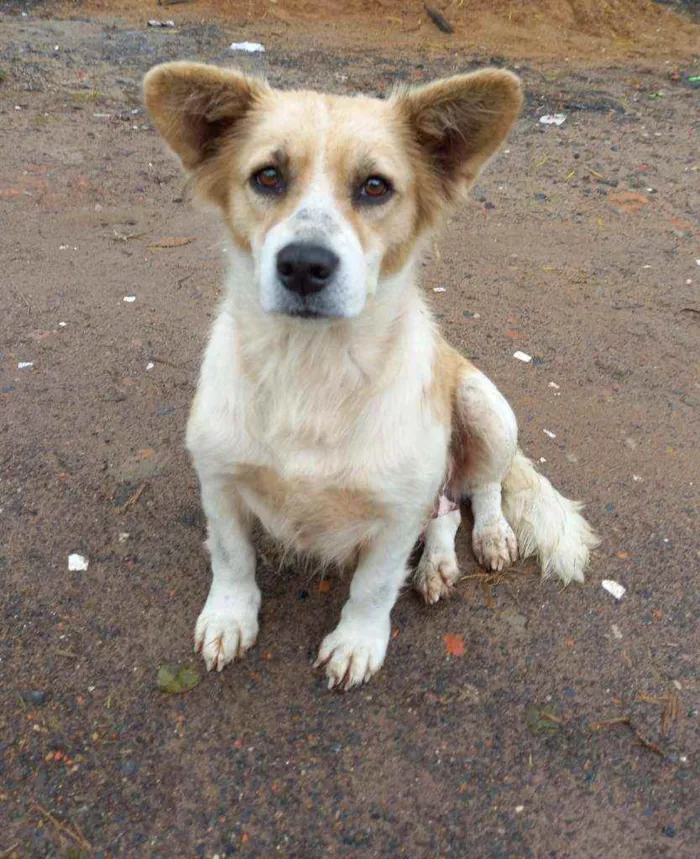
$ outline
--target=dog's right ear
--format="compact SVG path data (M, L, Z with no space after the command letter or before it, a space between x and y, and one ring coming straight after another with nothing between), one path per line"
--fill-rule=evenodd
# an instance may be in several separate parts
M270 90L264 81L246 76L238 71L190 62L174 62L158 65L149 71L144 80L144 101L155 127L188 171L194 171L214 156L257 100Z

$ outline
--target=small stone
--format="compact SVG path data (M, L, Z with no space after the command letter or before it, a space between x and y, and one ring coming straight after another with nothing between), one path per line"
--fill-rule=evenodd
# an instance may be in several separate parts
M42 706L48 699L48 692L43 690L33 690L20 693L21 698L26 702L36 706Z
M138 772L139 768L139 764L133 761L126 761L121 764L120 770L123 774L129 776L133 776Z
M672 825L668 825L664 827L662 831L665 836L671 838L676 836L677 832L676 827Z
M88 558L76 553L74 553L68 556L68 570L71 571L79 571L77 572L87 571L89 564Z
M616 600L620 600L626 591L625 587L619 583L613 580L603 580L601 583L602 588L612 595Z

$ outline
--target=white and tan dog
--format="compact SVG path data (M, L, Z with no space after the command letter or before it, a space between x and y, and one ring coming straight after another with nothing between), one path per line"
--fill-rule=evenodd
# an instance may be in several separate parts
M213 576L210 592L196 625L195 644L209 667L221 668L255 644L261 596L256 580L251 528L256 520L291 549L312 554L327 562L357 563L338 627L323 640L316 664L325 666L330 686L345 689L368 680L382 666L390 636L390 613L408 573L408 559L422 532L426 548L414 577L417 589L431 604L447 594L460 575L453 541L461 518L455 502L469 497L474 520L472 543L478 562L496 571L522 557L537 554L544 574L579 582L596 538L574 503L562 497L517 448L517 419L493 383L441 339L417 285L415 267L425 238L452 209L505 138L521 107L519 79L505 71L489 69L394 93L386 100L278 90L235 71L190 63L170 63L153 68L145 78L145 100L154 124L192 177L197 196L218 207L228 232L230 265L226 294L207 347L186 438L201 484Z

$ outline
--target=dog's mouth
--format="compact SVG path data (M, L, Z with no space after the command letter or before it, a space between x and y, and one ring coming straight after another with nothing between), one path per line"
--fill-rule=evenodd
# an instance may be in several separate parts
M314 310L306 309L301 309L289 311L287 315L297 318L308 319L319 319L330 318L325 314Z

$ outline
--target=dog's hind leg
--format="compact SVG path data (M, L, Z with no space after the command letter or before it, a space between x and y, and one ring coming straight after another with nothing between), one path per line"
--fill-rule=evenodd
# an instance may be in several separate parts
M452 469L449 485L449 495L454 498L469 497L474 520L472 547L478 562L489 570L500 570L517 559L517 543L513 531L503 515L501 499L501 484L511 468L517 449L517 422L510 406L492 382L482 373L466 363L456 392L453 412Z
M262 596L255 580L255 552L251 539L252 518L238 498L229 481L200 476L202 487L202 503L208 522L208 538L206 544L211 556L212 581L208 597L196 623L195 634L195 650L202 653L208 670L215 667L219 672L229 662L241 655L255 643L258 631L258 614Z
M460 574L455 548L455 537L461 521L459 508L435 517L430 520L424 532L424 549L414 576L414 587L423 597L427 603L436 603L442 598L447 596Z

